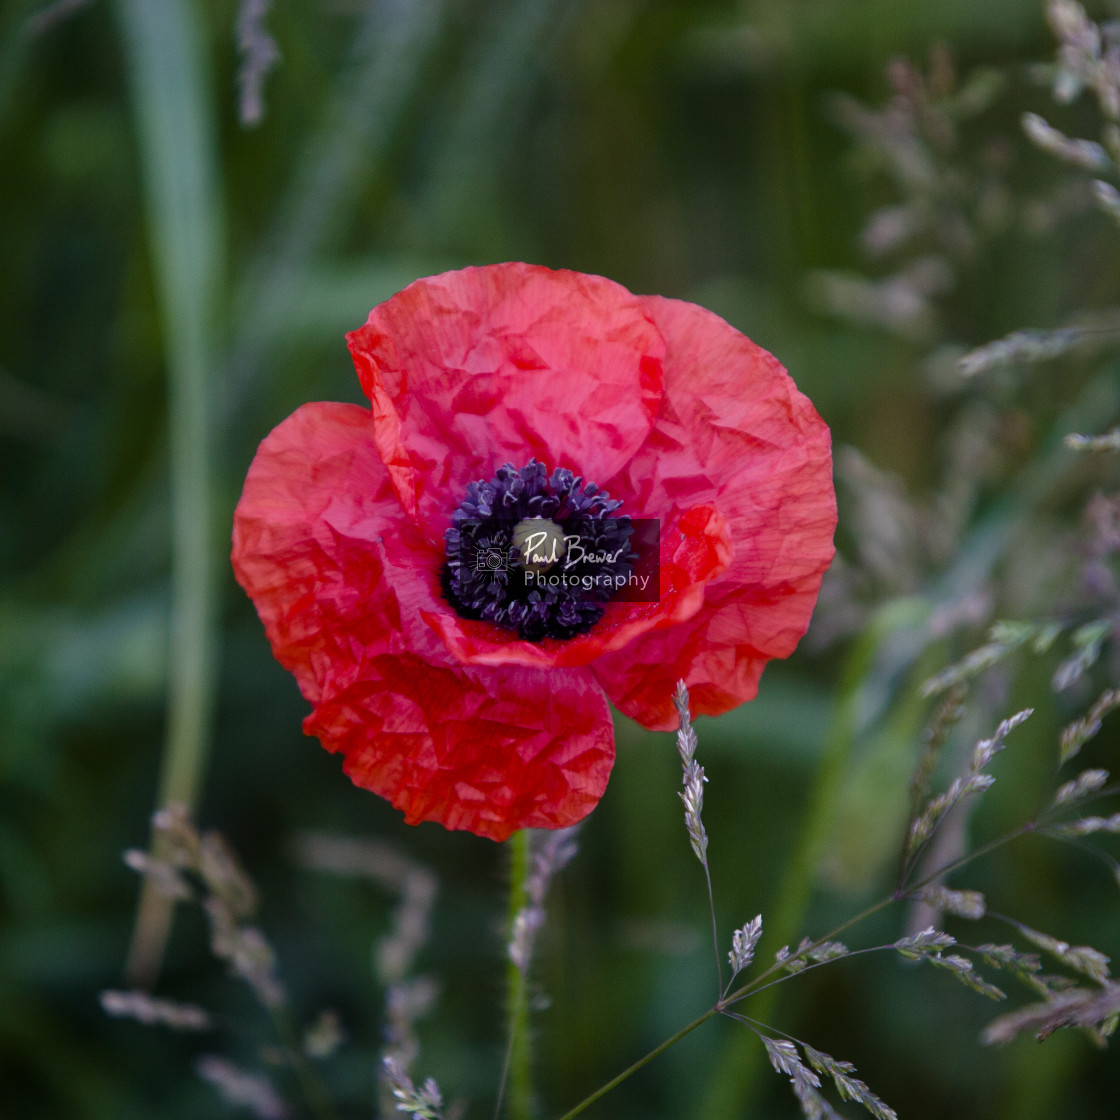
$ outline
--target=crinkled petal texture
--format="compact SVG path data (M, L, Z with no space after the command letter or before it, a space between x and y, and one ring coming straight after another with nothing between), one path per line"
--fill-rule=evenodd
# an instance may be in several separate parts
M378 308L348 342L372 409L317 403L302 408L265 439L250 470L234 524L234 572L256 604L274 650L314 707L304 728L345 758L345 772L404 811L410 823L429 819L500 840L519 827L562 827L582 818L602 796L614 757L608 698L648 728L674 727L671 696L676 680L687 681L696 713L717 714L753 697L765 661L788 655L806 629L831 549L836 516L828 429L774 358L716 316L690 303L634 295L604 278L507 263L420 280ZM442 596L443 534L470 481L489 479L506 461L520 467L532 459L571 470L609 491L632 517L660 519L661 598L655 603L610 603L591 633L531 643L486 622L460 618Z
M837 519L829 430L777 360L716 315L691 303L657 297L642 299L667 342L665 390L660 412L649 438L621 472L604 484L614 493L627 495L629 509L640 508L671 522L682 507L708 501L728 521L734 557L725 570L706 584L703 606L687 624L657 631L597 660L594 670L609 697L621 710L651 729L671 729L677 725L670 698L676 680L686 680L694 714L718 715L754 697L766 661L788 656L807 629L823 576L834 554L833 537Z
M367 324L347 337L360 381L374 408L378 448L403 505L434 541L441 540L469 480L489 479L505 461L520 467L534 457L553 468L563 467L601 483L628 462L652 429L662 396L664 340L640 299L606 278L512 263L452 272L417 282L371 312Z
M345 758L345 770L355 783L385 797L413 823L430 819L500 841L521 827L560 828L583 818L601 798L614 760L613 731L606 699L589 670L469 667L455 661L420 614L448 608L439 597L438 570L441 559L403 513L377 451L369 411L351 404L306 404L265 438L251 467L235 516L233 562L237 577L253 599L278 660L295 675L304 697L315 706L304 728Z

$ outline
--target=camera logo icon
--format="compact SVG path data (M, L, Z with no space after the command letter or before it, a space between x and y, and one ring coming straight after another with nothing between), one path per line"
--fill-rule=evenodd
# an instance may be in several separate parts
M507 557L504 549L496 547L484 547L477 550L475 557L475 571L503 571L507 569Z

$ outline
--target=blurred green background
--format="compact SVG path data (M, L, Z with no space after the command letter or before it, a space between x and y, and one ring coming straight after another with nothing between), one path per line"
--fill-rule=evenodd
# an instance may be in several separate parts
M104 1016L97 993L121 985L139 887L121 852L146 845L172 706L173 740L213 721L199 782L198 819L228 836L263 892L262 917L301 1018L337 1008L349 1039L325 1070L345 1117L371 1116L383 998L369 961L397 900L364 884L316 875L293 860L293 838L310 829L387 840L437 872L441 886L421 967L443 985L414 1070L490 1116L501 1063L505 853L490 842L427 825L411 830L298 730L306 708L227 567L230 513L258 441L304 400L361 400L341 336L410 279L460 265L517 259L605 274L629 288L703 302L779 356L834 430L841 501L840 555L809 637L789 663L769 667L756 703L698 728L721 938L761 910L769 932L785 913L793 936L821 932L892 888L908 780L929 708L920 681L979 643L992 618L1054 617L1065 626L1116 615L1114 544L1083 515L1091 495L1117 492L1115 457L1076 458L1058 443L1065 431L1106 431L1120 408L1116 343L966 382L955 369L958 354L1021 327L1052 327L1120 303L1120 231L1087 204L1087 178L1029 145L1018 119L1032 109L1076 135L1096 135L1101 123L1088 99L1057 109L1034 63L1054 60L1054 44L1039 0L785 0L331 0L274 6L264 19L281 57L262 82L263 119L240 120L238 4L216 0L126 0L54 5L7 0L0 9L0 1108L3 1118L215 1117L234 1114L191 1070L196 1054L217 1048L250 1066L269 1029L247 993L210 958L199 913L178 912L158 992L219 1009L230 1029L203 1040ZM710 1004L713 972L703 880L682 828L675 743L619 718L617 771L553 894L535 978L534 1044L541 1118L558 1115ZM948 978L873 954L784 985L770 1022L857 1066L862 1077L907 1120L1093 1120L1116 1115L1120 1059L1071 1034L989 1051L977 1039L995 1009ZM964 748L1017 708L1036 706L993 790L966 826L981 841L1033 813L1052 777L1057 731L1118 674L1112 646L1073 688L1055 696L1049 678L1071 647L1065 636L1045 655L1017 654L977 685L959 735ZM741 1025L714 1021L588 1112L601 1118L782 1118L798 1115L785 1081L750 1061L761 1048ZM987 891L992 907L1073 942L1120 951L1120 890L1100 861L1039 840L1008 848L953 881ZM899 907L846 937L853 947L901 937L907 914ZM1107 722L1090 761L1106 767L1120 740ZM996 923L977 933L949 923L962 940L1008 940ZM191 766L164 781L191 786Z

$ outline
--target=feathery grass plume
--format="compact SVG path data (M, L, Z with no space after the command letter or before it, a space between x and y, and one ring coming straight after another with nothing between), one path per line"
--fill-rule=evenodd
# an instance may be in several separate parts
M1113 166L1108 153L1102 145L1094 141L1069 137L1051 125L1041 115L1031 112L1025 112L1021 121L1024 133L1037 147L1074 166L1094 172L1108 172Z
M777 1072L787 1075L804 1116L811 1120L838 1118L837 1114L820 1093L821 1081L818 1073L831 1078L841 1098L860 1104L877 1120L898 1120L897 1113L884 1102L862 1081L854 1076L856 1069L851 1063L837 1060L803 1042L801 1044L812 1070L803 1062L794 1042L787 1039L775 1040L760 1034L770 1062Z
M1103 113L1113 121L1120 120L1120 28L1115 23L1098 25L1089 19L1083 6L1075 0L1048 0L1047 17L1055 36L1059 39L1058 66L1054 76L1053 97L1060 103L1071 103L1086 87L1094 92Z
M201 905L209 920L211 951L228 966L230 971L250 985L262 1005L272 1012L282 1007L286 996L276 974L275 954L261 930L247 923L257 908L257 895L254 885L223 838L215 832L198 833L184 806L170 806L153 814L153 829L166 856L160 860L138 851L127 851L124 861L133 869L149 877L159 891L177 899L193 899Z
M1031 928L1017 921L1007 919L1020 935L1037 947L1049 953L1069 968L1101 984L1106 983L1109 977L1109 957L1090 946L1073 946L1066 942Z
M707 780L703 768L694 760L698 741L691 722L689 693L683 679L678 681L673 697L673 702L679 717L679 728L677 734L677 746L682 765L682 783L684 788L679 794L685 809L685 821L692 848L704 870L712 929L712 940L717 972L717 991L723 995L722 959L719 947L718 921L716 915L710 869L707 858L708 836L702 822L703 786Z
M1007 972L1037 993L1047 996L1051 990L1045 978L1040 977L1041 961L1038 954L1021 952L1011 945L1000 945L986 943L976 947L975 951L984 963L1000 971Z
M1046 652L1063 630L1063 626L1054 622L1034 622L1000 621L991 626L985 644L972 651L959 661L926 680L922 687L922 694L927 697L938 695L959 684L968 682L1019 649L1029 647L1036 655Z
M745 968L750 964L754 957L755 950L762 933L762 918L761 913L732 934L732 948L728 956L733 971L729 983Z
M1088 796L1098 791L1108 782L1109 772L1102 769L1088 769L1081 772L1073 779L1063 784L1056 792L1052 802L1053 808L1071 804Z
M878 327L909 341L924 342L936 332L937 316L932 300L952 288L952 272L942 257L931 256L917 259L886 278L872 280L853 273L834 270L818 270L810 274L805 283L805 290L808 301L822 310L860 325Z
M919 344L935 342L946 334L942 300L957 288L961 274L969 269L986 234L1007 224L1010 211L1009 190L983 154L966 149L961 126L993 103L1007 85L1002 75L990 69L977 70L960 80L946 48L934 47L925 73L906 60L894 60L887 71L894 94L882 109L868 107L843 94L832 99L833 115L855 139L856 154L892 182L896 198L872 214L859 239L872 258L896 260L893 272L884 278L869 279L856 273L816 272L808 277L809 298L839 316L879 328Z
M393 912L390 930L376 943L373 956L376 976L386 986L383 1060L393 1061L402 1071L406 1071L419 1055L420 1045L415 1025L430 1013L439 996L440 985L428 975L409 976L416 957L429 939L431 914L438 889L438 878L426 868L409 864L400 883L400 901Z
M888 947L895 950L907 960L921 960L931 955L935 955L957 943L954 937L933 927L928 927L923 930L895 941Z
M1005 999L1007 994L1000 988L984 979L976 970L972 961L958 954L943 955L939 954L926 954L921 959L934 967L948 972L972 991L997 1001Z
M787 944L775 952L775 963L788 973L793 974L801 971L807 966L807 962L795 953L791 952L790 948Z
M1049 826L1045 829L1047 834L1060 837L1079 837L1099 832L1120 833L1120 811L1108 817L1092 816L1083 817L1076 820Z
M1120 313L1115 308L1078 316L1076 322L1053 329L1017 330L1001 338L970 350L958 359L959 372L966 378L972 378L995 369L1021 364L1026 365L1047 361L1083 347L1114 343L1120 336Z
M957 943L954 936L941 930L937 930L931 925L915 933L902 937L888 945L887 949L893 949L910 961L919 961L930 953L938 953Z
M1007 998L1002 990L983 979L976 971L972 962L958 954L944 955L943 950L957 944L956 938L930 927L916 934L900 939L889 946L906 959L924 962L950 973L971 990L993 999L1000 1000Z
M1120 192L1110 184L1102 180L1093 180L1092 185L1093 195L1098 207L1120 226ZM1115 430L1113 435L1118 434Z
M1063 765L1078 754L1083 746L1100 732L1103 717L1120 706L1120 689L1110 689L1102 693L1083 717L1068 724L1062 731L1060 737L1059 762Z
M418 1090L406 1072L393 1057L386 1055L382 1060L382 1078L389 1088L396 1110L410 1114L411 1120L444 1120L442 1097L437 1083L431 1078L426 1079Z
M178 1031L206 1031L215 1026L211 1015L199 1006L165 999L158 999L142 991L105 990L100 993L101 1008L109 1015L119 1018L130 1018L146 1025L162 1025Z
M897 1120L897 1115L893 1109L888 1106L861 1080L853 1076L857 1070L851 1062L837 1060L825 1053L816 1050L806 1043L801 1043L805 1055L811 1066L820 1073L829 1076L833 1081L841 1098L861 1104L878 1120Z
M1037 146L1066 162L1093 172L1115 175L1120 169L1120 25L1115 21L1098 24L1089 19L1083 7L1074 0L1051 0L1047 9L1051 26L1060 43L1053 87L1054 98L1061 103L1069 103L1087 89L1092 91L1105 118L1101 134L1102 143L1068 137L1035 113L1026 113L1023 119L1023 130ZM1096 178L1091 185L1092 195L1099 208L1120 223L1120 195L1112 184Z
M272 0L241 0L237 18L237 40L242 62L236 79L240 88L239 117L242 124L249 127L259 124L264 115L263 84L268 71L280 60L280 50L264 25Z
M981 919L986 914L986 902L982 893L974 890L953 890L940 885L929 885L909 896L942 913L973 920Z
M512 923L507 948L508 957L523 974L527 974L537 932L543 926L545 918L544 900L552 879L574 856L578 849L575 839L582 824L554 831L530 830L531 855L529 872L524 885L526 905L517 912Z
M916 818L924 801L928 798L933 772L941 755L942 750L953 728L965 713L964 700L968 688L962 680L948 688L948 693L939 706L932 721L923 736L922 750L911 777L909 789L909 819Z
M186 807L172 804L153 815L153 831L160 858L130 850L124 860L171 897L193 901L205 912L209 923L211 953L226 964L230 973L248 984L272 1020L282 1045L270 1052L293 1071L310 1112L318 1118L333 1115L325 1090L307 1058L324 1056L336 1047L342 1035L336 1016L326 1012L301 1039L293 1028L285 991L277 975L275 954L260 928L249 924L258 906L258 891L230 847L217 832L197 830ZM282 1120L291 1113L266 1077L250 1073L216 1055L205 1055L195 1064L198 1075L213 1084L226 1100L268 1120ZM109 1014L128 1014L145 1022L159 1022L181 1028L201 1029L200 1009L125 993L104 993L103 1006Z
M205 1055L196 1060L195 1069L197 1075L212 1085L229 1105L247 1110L259 1120L286 1120L291 1115L285 1103L267 1078L262 1075L248 1072L235 1064L217 1055Z
M1027 1029L1033 1031L1036 1039L1042 1041L1059 1029L1075 1027L1085 1030L1096 1043L1103 1046L1114 1031L1120 1018L1120 983L1110 982L1097 989L1076 988L1051 994L1045 1001L1033 1004L995 1019L981 1034L982 1043L989 1045L1007 1043Z
M851 951L841 942L829 940L818 942L809 937L804 937L795 950L791 951L789 946L784 946L775 953L775 962L785 972L793 974L801 971L811 963L816 964L823 963L848 955Z
M848 955L850 951L842 942L828 940L818 943L812 943L807 946L799 947L798 954L803 953L812 963L822 963L840 958Z
M1052 685L1054 691L1064 691L1082 679L1086 671L1094 665L1099 658L1105 639L1112 633L1115 623L1109 618L1095 620L1080 627L1071 634L1071 640L1074 646L1074 652L1059 665L1053 676Z
M812 1120L823 1116L836 1115L818 1091L821 1085L820 1078L803 1063L794 1043L784 1039L778 1040L759 1034L769 1060L776 1072L788 1076L804 1115Z
M374 974L386 988L382 1074L379 1080L382 1113L387 1115L392 1108L403 1109L402 1100L418 1101L417 1108L425 1107L424 1089L416 1091L406 1073L421 1051L415 1025L430 1013L439 996L440 986L431 976L410 974L418 955L430 938L432 913L439 886L438 876L391 845L374 840L311 831L299 834L293 847L295 857L304 867L340 876L364 879L400 896L387 932L376 943L372 953ZM413 1096L398 1097L397 1089Z
M437 1002L440 992L440 985L431 977L423 975L415 977L403 977L387 988L385 998L385 1012L383 1056L391 1058L402 1068L408 1069L419 1055L420 1046L416 1031L416 1024L428 1015Z
M701 819L703 800L703 785L707 780L703 768L696 763L695 757L698 741L690 720L689 695L684 680L678 682L673 701L679 716L679 729L677 735L678 752L683 766L682 784L684 788L679 795L685 807L685 821L692 848L698 859L707 869L707 856L708 837Z
M948 814L964 797L983 792L992 785L995 779L983 771L994 757L1004 749L1006 736L1033 713L1033 709L1025 709L1001 722L991 738L979 741L974 748L969 768L966 774L953 780L945 791L929 800L919 815L913 819L908 831L905 845L902 880L904 882L918 855Z
M191 886L180 873L180 869L166 860L155 858L147 852L137 849L129 849L124 852L123 861L130 869L146 877L153 887L162 897L175 901L184 901L194 897L194 892Z
M1097 436L1089 436L1077 433L1070 433L1065 436L1063 441L1065 446L1075 451L1095 452L1120 451L1120 426L1105 434ZM1120 194L1117 198L1118 213L1120 213Z

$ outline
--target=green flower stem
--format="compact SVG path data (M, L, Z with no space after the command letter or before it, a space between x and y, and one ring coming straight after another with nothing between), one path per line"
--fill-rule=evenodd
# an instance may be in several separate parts
M507 954L506 977L507 1050L495 1120L501 1111L503 1094L508 1084L508 1110L511 1120L532 1120L532 1102L531 1046L527 992L527 976ZM518 915L528 903L526 885L530 870L531 852L531 833L523 828L510 838L510 886L507 930L511 936Z
M184 0L118 0L117 11L126 46L155 278L161 313L169 385L168 418L172 521L171 628L167 729L159 782L158 805L194 805L206 758L214 691L215 637L209 461L209 381L215 352L214 309L219 305L223 238L208 80L196 7ZM171 906L145 879L127 969L132 983L150 985L158 971L170 926Z

